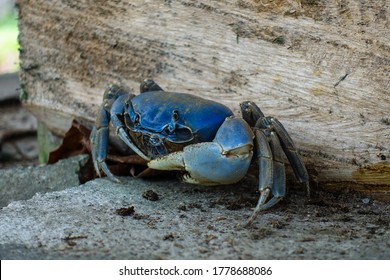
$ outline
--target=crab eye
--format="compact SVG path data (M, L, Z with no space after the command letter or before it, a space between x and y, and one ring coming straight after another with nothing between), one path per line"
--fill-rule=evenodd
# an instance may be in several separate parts
M191 141L193 139L193 135L192 131L188 128L184 127L180 128L179 127L176 131L174 141L178 143L182 143Z
M178 110L173 110L172 115L172 120L176 122L177 121L179 120L179 114Z
M135 114L135 116L133 116L134 120L132 120L132 118L130 114L126 112L124 115L124 117L125 123L128 128L133 129L139 126L140 124L140 118L139 114Z
M169 126L165 126L161 132L163 133L161 134L165 134L163 135L167 136L172 132L169 130Z

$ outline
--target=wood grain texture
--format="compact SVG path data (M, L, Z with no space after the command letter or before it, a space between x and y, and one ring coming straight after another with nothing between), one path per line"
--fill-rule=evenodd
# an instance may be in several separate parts
M347 0L274 0L231 0L209 1L202 0L156 1L58 1L18 0L21 53L21 79L27 99L24 104L53 131L60 135L64 135L73 117L91 125L105 87L109 83L119 83L137 93L140 81L150 76L167 90L187 92L222 102L238 112L239 101L254 100L267 115L274 115L285 125L303 156L313 180L329 183L350 182L385 186L379 191L385 196L390 196L390 44L389 1ZM369 176L363 175L380 164L379 171Z

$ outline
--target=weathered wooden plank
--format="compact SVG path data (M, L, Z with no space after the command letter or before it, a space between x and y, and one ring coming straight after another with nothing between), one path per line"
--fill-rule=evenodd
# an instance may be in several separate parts
M137 93L140 81L150 76L167 90L189 92L225 103L238 113L238 102L250 99L259 104L265 113L279 118L288 129L301 152L313 178L320 182L353 182L386 186L380 193L389 197L390 157L390 39L389 2L361 0L330 1L316 0L292 1L222 0L218 1L192 0L166 1L68 1L18 0L21 53L21 79L27 99L24 104L55 133L63 135L74 117L90 125L106 84L119 83ZM369 171L381 165L379 176L368 175Z

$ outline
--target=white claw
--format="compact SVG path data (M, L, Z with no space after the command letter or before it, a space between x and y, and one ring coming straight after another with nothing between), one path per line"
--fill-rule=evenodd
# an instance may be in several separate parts
M117 132L118 135L124 143L128 146L136 153L145 160L150 161L150 157L149 159L136 145L134 145L125 131L122 127L120 127Z
M165 156L152 160L148 163L148 167L159 170L185 170L185 165L183 156L183 152L175 152Z

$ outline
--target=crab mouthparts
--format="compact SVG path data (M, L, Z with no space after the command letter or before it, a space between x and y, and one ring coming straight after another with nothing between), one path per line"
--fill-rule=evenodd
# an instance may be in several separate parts
M152 134L150 135L144 135L143 138L143 144L148 152L148 155L152 158L154 158L158 156L165 155L168 153L167 149L165 146L163 139L159 137L160 136L156 134Z

